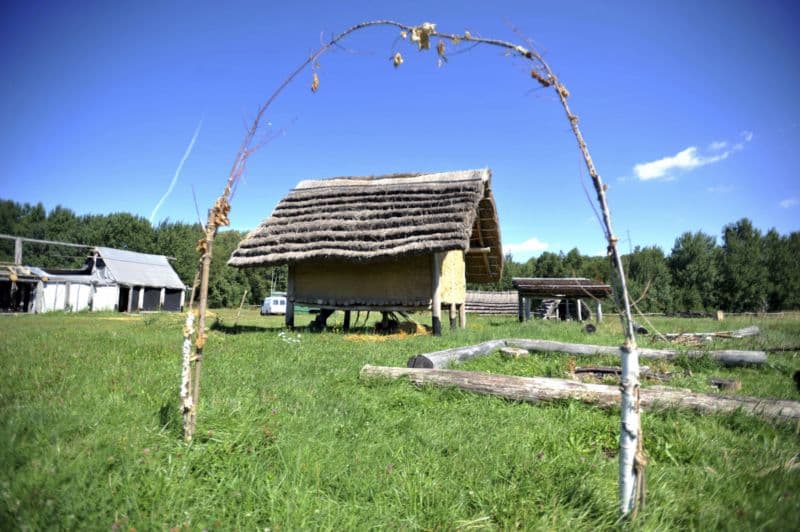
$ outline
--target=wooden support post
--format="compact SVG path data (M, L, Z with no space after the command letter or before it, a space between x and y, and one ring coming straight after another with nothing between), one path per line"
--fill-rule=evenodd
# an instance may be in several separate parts
M432 313L432 324L433 334L436 336L441 336L441 307L440 284L441 270L440 257L441 253L434 253L432 256L432 301L431 305Z
M518 292L518 320L521 324L525 320L524 313L524 308L525 302L524 304L525 299L522 295L522 294Z
M19 237L14 240L14 265L22 265L22 241Z
M580 298L579 297L576 301L577 309L577 319L580 323L581 322L583 321L582 310L582 302Z
M452 330L456 329L456 304L454 303L450 303L449 308L449 312L450 330Z
M524 298L524 307L525 321L530 321L531 317L531 315L532 297L529 296Z
M294 329L294 270L291 264L287 266L287 288L285 322L285 326L290 329Z
M459 326L461 329L465 329L467 320L466 315L466 303L464 302L459 305Z
M345 332L349 332L350 328L351 316L351 311L349 310L345 310L344 313L343 331Z
M564 299L565 305L565 320L571 320L570 306L568 297Z
M599 325L603 320L601 303L598 300L596 310L596 321Z

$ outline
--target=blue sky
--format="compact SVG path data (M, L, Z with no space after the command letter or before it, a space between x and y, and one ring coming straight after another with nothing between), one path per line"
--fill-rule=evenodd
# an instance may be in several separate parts
M702 230L718 237L723 225L748 216L762 231L774 227L783 233L800 230L800 180L796 166L800 134L799 6L794 2L685 1L669 2L521 2L174 2L4 2L0 11L0 197L88 213L131 212L149 218L168 188L196 132L196 138L172 188L154 218L196 222L193 187L202 213L220 193L247 124L269 93L329 35L360 21L387 18L414 25L430 20L443 32L462 32L520 42L530 37L572 94L570 99L602 178L608 183L613 220L623 245L658 245L668 252L680 232ZM251 157L246 175L232 202L232 227L249 230L269 214L279 199L301 179L491 167L504 244L519 261L539 252L578 249L597 255L605 243L580 181L587 177L558 99L531 80L526 63L487 46L452 55L467 46L447 44L451 59L439 68L435 52L418 52L392 28L360 31L319 60L320 91L310 92L311 71L303 73L268 111L264 147ZM406 61L395 70L389 58L399 50Z

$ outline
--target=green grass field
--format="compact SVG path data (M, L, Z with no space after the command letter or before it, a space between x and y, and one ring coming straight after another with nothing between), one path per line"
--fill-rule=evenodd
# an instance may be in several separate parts
M237 330L232 327L235 311L220 311L206 348L197 437L191 445L183 444L178 399L182 316L162 314L129 317L111 314L0 316L0 529L212 530L395 529L553 529L589 530L617 528L617 438L620 414L571 401L543 406L513 403L450 389L416 388L406 382L362 382L357 375L363 364L403 366L410 355L497 338L524 337L616 345L622 337L617 319L610 316L595 335L587 336L577 323L531 322L519 325L514 318L470 318L467 330L424 336L296 332L282 335L281 318L244 313ZM650 457L647 504L632 529L795 530L800 522L800 438L796 427L769 423L740 413L714 416L674 411L644 413L645 446ZM660 371L692 370L666 384L715 394L707 380L712 376L737 376L743 384L740 394L800 400L791 376L800 366L800 351L773 353L765 367L727 369L709 361L685 360L657 365ZM662 332L717 330L758 324L762 337L715 342L717 346L781 349L800 347L800 317L712 320L652 319ZM613 358L589 361L550 354L512 360L494 355L465 363L464 369L510 374L564 377L569 365L614 364Z

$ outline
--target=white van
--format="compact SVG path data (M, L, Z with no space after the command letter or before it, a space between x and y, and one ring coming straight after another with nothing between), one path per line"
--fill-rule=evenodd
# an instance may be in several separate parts
M286 313L286 297L274 295L265 298L260 309L260 314L263 315L277 314L282 315Z

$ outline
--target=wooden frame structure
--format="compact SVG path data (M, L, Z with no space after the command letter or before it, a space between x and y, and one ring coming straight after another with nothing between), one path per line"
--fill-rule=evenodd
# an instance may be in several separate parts
M562 319L572 319L571 308L575 309L575 318L579 321L583 321L588 314L584 315L584 308L588 310L583 298L590 298L596 301L596 319L598 323L602 321L602 311L601 300L612 294L610 285L584 278L512 278L512 285L518 292L518 318L520 322L528 321L531 317L531 306L534 299L542 301L537 313L542 319L561 318L559 306L565 306L566 312ZM574 308L570 304L570 300L574 300Z

